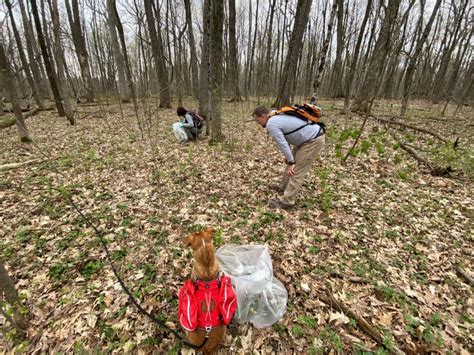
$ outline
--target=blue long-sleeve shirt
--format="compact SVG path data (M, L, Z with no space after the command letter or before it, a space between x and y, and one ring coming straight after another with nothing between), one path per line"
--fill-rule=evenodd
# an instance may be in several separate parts
M278 114L270 118L267 123L266 126L267 131L272 138L276 143L278 148L285 157L288 162L294 161L294 157L291 150L290 145L293 145L298 147L307 142L317 137L321 129L319 125L315 124L309 124L297 117L283 114ZM285 135L287 133L297 129L302 126L306 126L293 133Z

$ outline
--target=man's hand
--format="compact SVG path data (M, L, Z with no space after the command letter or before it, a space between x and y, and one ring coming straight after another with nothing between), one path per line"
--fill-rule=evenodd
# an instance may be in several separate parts
M287 172L289 176L294 176L296 173L295 168L295 164L291 164L293 165L288 165L288 167Z

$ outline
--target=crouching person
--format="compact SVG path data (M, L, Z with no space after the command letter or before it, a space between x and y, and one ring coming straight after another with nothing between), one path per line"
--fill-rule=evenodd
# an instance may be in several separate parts
M173 129L177 137L176 131L180 129L186 134L186 139L183 139L178 138L181 142L185 142L189 140L197 140L202 131L203 121L201 117L195 113L191 111L187 110L183 107L177 107L177 114L180 118L180 121L174 125L173 124ZM182 137L184 138L184 136L181 132Z

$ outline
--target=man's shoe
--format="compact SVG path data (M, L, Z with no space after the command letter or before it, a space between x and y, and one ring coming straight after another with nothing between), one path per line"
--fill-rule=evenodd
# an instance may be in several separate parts
M273 200L270 200L269 205L271 208L284 209L286 210L291 208L294 206L289 204L284 203L277 199Z

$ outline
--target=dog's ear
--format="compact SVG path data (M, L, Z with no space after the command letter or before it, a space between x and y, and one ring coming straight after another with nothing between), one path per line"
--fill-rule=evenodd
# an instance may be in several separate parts
M205 242L212 242L213 236L215 232L215 230L211 227L203 231L202 232L203 240L204 238Z
M188 247L192 247L193 250L194 248L195 241L196 237L195 234L190 234L192 235L187 236L185 240L185 246Z

